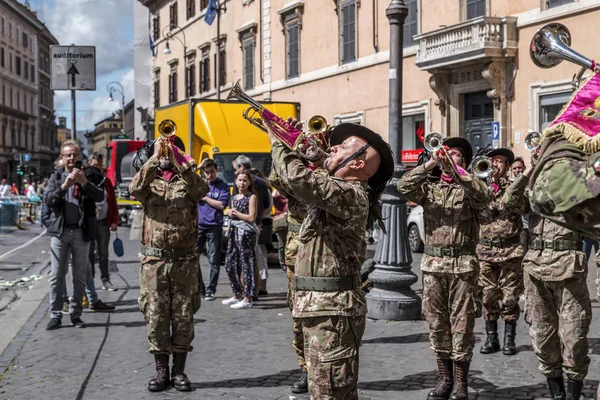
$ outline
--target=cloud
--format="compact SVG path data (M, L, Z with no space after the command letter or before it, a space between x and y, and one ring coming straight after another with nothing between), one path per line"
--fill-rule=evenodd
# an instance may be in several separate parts
M98 76L129 68L133 63L133 39L132 32L133 10L133 1L113 0L56 0L53 5L45 5L44 14L45 22L49 29L61 44L91 45L96 46L96 71Z

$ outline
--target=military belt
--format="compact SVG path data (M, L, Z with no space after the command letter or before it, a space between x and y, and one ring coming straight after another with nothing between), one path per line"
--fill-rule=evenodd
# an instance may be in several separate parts
M506 248L514 245L520 243L520 236L514 236L509 238L501 239L494 239L480 238L479 243L487 247Z
M301 224L296 223L288 221L288 232L294 232L298 233L300 231L301 225Z
M335 277L310 277L294 276L293 285L295 290L321 291L330 292L336 292L348 290L359 289L361 288L361 280L359 275L349 275L351 276Z
M174 259L183 258L191 254L195 253L195 247L179 248L167 249L157 248L142 246L142 255L147 256L162 258L170 259Z
M582 250L583 245L581 241L573 240L556 239L552 240L535 239L531 240L528 249L539 250L549 249L554 250Z
M439 247L425 246L424 251L426 255L438 257L458 257L464 255L472 254L475 252L471 248L461 247Z

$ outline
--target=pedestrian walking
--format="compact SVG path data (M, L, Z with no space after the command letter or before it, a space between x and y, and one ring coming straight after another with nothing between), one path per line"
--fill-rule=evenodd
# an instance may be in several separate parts
M205 180L209 188L209 192L198 204L198 236L196 244L196 250L200 255L207 244L207 255L210 267L210 273L208 287L204 283L200 263L198 265L198 275L201 294L204 294L206 301L213 301L215 298L220 271L221 257L221 248L224 218L224 209L228 206L230 199L230 192L229 185L218 177L218 167L214 160L210 159L204 159L200 166Z
M154 355L157 374L148 384L149 391L162 391L169 386L171 378L176 391L191 391L191 384L185 372L187 354L193 350L192 343L194 336L194 315L200 307L200 300L198 284L198 256L195 250L195 244L197 237L198 203L208 192L207 184L195 173L195 162L180 149L184 149L183 142L177 139L172 143L161 137L155 141L152 148L148 143L138 151L134 166L139 169L129 186L130 194L140 201L143 209L142 254L140 273L140 291L139 304L147 325L150 353ZM169 354L173 354L173 368L169 374Z
M7 182L6 178L3 178L0 184L0 198L7 198L9 197L11 192L11 188L9 184Z
M360 269L366 253L366 228L376 220L380 221L379 198L393 172L393 157L388 144L378 134L363 126L347 123L336 126L331 133L331 151L323 164L330 174L315 173L305 166L301 157L287 148L267 126L272 147L273 167L283 186L309 207L300 232L301 243L295 263L293 317L301 320L308 375L308 388L312 400L358 399L357 384L359 373L358 355L365 327L366 301L361 288ZM297 121L289 120L292 124L297 125Z
M582 238L580 234L530 211L529 225L530 229L530 236L529 248L523 260L525 295L525 320L530 326L529 332L532 339L533 349L540 364L539 370L546 377L552 398L560 399L579 400L583 386L583 381L587 374L590 362L587 336L592 317L590 300L586 281L587 275L587 259L582 250ZM523 197L529 198L528 186L532 168L517 179L505 194L505 201L508 206L521 202ZM566 392L563 373L567 375L567 385Z
M225 263L225 266L233 293L233 297L222 301L222 304L227 305L234 309L241 309L252 308L252 300L255 283L256 244L258 229L255 223L257 211L257 199L251 174L245 170L237 173L235 184L237 189L237 194L232 197L232 205L227 212L231 223Z
M72 325L79 328L84 326L81 316L87 269L87 258L90 241L96 238L96 226L95 203L103 200L104 196L102 189L95 185L86 178L81 163L81 153L79 145L75 141L69 140L63 143L61 147L61 156L64 166L59 167L57 171L51 175L46 188L46 202L50 215L45 219L48 233L51 237L51 270L49 279L51 311L51 319L47 326L48 331L55 329L61 326L63 302L63 294L67 291L64 287L64 277L67 269L69 253L73 260L73 300L70 304L70 316Z
M116 200L115 191L111 181L104 176L102 160L96 156L91 156L88 161L88 167L97 169L99 175L101 179L99 186L103 189L105 196L104 200L96 204L97 226L97 235L95 240L90 243L89 258L92 274L92 280L95 276L95 270L94 266L97 252L100 275L103 290L116 291L117 289L112 283L110 279L109 264L109 254L110 232L116 232L118 228L119 218L118 205Z
M477 283L479 268L476 252L476 245L479 235L478 213L485 209L491 200L491 194L483 181L465 170L472 160L472 146L465 138L453 137L444 140L444 152L435 151L431 159L404 175L397 185L399 191L409 200L423 206L425 237L425 250L421 265L423 284L423 308L428 323L431 348L435 351L438 370L437 386L428 394L428 400L448 399L454 387L453 400L465 400L468 395L468 374L474 346L473 330L477 311L478 288ZM441 169L440 181L430 181L430 173L437 174L434 170L438 165Z
M513 355L517 353L515 342L517 320L520 315L519 298L523 291L522 259L525 252L521 246L522 216L527 206L525 198L508 208L502 199L507 188L511 183L508 178L508 172L514 158L513 152L503 147L485 152L485 156L490 158L493 170L486 181L492 193L492 200L487 207L479 212L480 231L477 255L480 265L479 284L483 299L483 311L487 338L479 352L486 354L494 353L500 350L500 344L498 336L498 319L502 319L505 324L502 351L504 355Z

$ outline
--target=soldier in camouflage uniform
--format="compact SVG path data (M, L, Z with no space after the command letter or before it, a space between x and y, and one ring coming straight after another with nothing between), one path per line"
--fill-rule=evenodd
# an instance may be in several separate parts
M527 206L527 201L523 196L520 202L508 208L501 198L510 184L507 174L515 155L508 149L501 148L488 151L485 155L492 160L493 171L488 180L488 184L493 193L493 200L487 207L479 213L480 229L480 236L477 248L477 255L480 264L479 285L483 295L483 313L486 324L487 338L479 352L487 354L499 351L500 347L497 330L497 322L500 317L504 320L505 324L503 354L512 356L518 352L515 345L516 323L520 315L519 298L523 291L522 262L524 251L520 243L520 236L522 229L522 216Z
M335 127L331 134L331 151L323 164L329 175L313 172L305 166L301 158L282 144L273 133L269 133L272 146L273 167L286 189L309 207L299 233L300 245L295 263L293 317L300 320L304 337L310 396L312 400L357 400L358 354L365 327L366 301L361 289L360 268L364 260L366 247L365 235L367 224L378 216L378 199L393 172L393 157L389 147L380 136L365 127L354 124L342 124Z
M143 224L141 236L142 254L140 273L140 291L139 304L147 324L150 351L155 357L157 376L148 383L149 391L161 391L169 386L169 355L173 352L173 367L171 375L175 388L180 391L191 391L191 384L184 372L187 353L191 351L194 337L194 315L200 306L198 279L198 255L195 251L195 241L197 237L197 204L208 192L207 184L194 172L195 163L175 146L167 146L161 137L155 142L153 155L143 164L130 185L130 193L143 204Z
M531 212L529 219L530 237L529 248L523 260L525 295L525 319L530 325L530 333L535 353L540 363L540 371L547 379L553 400L576 400L580 398L583 381L588 371L589 364L587 335L591 321L591 307L587 285L587 260L582 250L582 235ZM508 207L521 203L523 197L528 197L527 186L531 172L528 171L514 182L507 190L503 198ZM567 391L565 392L563 372L567 375Z
M479 270L475 247L479 236L478 213L485 208L491 200L490 192L483 181L463 170L471 163L472 149L470 144L465 138L449 138L444 141L447 156L440 157L439 152L434 152L432 159L405 174L398 183L398 190L409 200L424 207L425 251L421 266L423 274L423 307L429 326L431 347L435 351L439 373L437 386L428 396L428 400L449 400L454 385L453 400L467 400L467 378L474 345L473 330L476 318L477 278ZM429 175L440 163L443 171L438 182L429 181Z

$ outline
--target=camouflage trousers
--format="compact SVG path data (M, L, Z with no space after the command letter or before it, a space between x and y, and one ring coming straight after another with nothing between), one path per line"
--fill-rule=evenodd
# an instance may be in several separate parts
M429 327L429 335L431 347L439 358L451 358L455 361L464 362L470 362L472 357L474 342L473 330L476 317L476 306L478 290L477 281L477 271L458 274L423 272L423 308Z
M486 320L497 321L500 317L505 321L514 321L518 320L520 314L519 297L523 292L523 279L522 258L513 258L505 261L499 262L480 261L479 285L483 296L483 315Z
M150 346L150 353L157 354L170 354L174 352L189 352L193 350L192 343L195 335L194 326L194 315L200 307L200 300L198 282L198 256L196 254L184 259L166 260L143 256L140 271L140 291L139 304L148 328L148 339Z
M357 384L359 373L359 349L365 329L366 320L365 316L356 317L330 316L300 318L304 337L305 349L307 358L308 386L311 400L358 400Z
M524 277L525 289L525 320L531 325L529 330L535 354L540 364L539 369L541 373L547 377L557 377L564 372L571 380L582 381L587 374L590 361L588 354L588 343L587 336L592 317L591 306L586 280L586 274L580 274L576 277L560 281L541 281L526 273Z
M296 352L298 359L299 365L302 371L306 373L306 364L304 352L304 338L301 324L301 320L297 318L293 318L293 329L292 344ZM287 270L288 284L288 305L291 312L293 309L293 301L294 297L293 286L292 281L294 276L294 272L288 266Z

